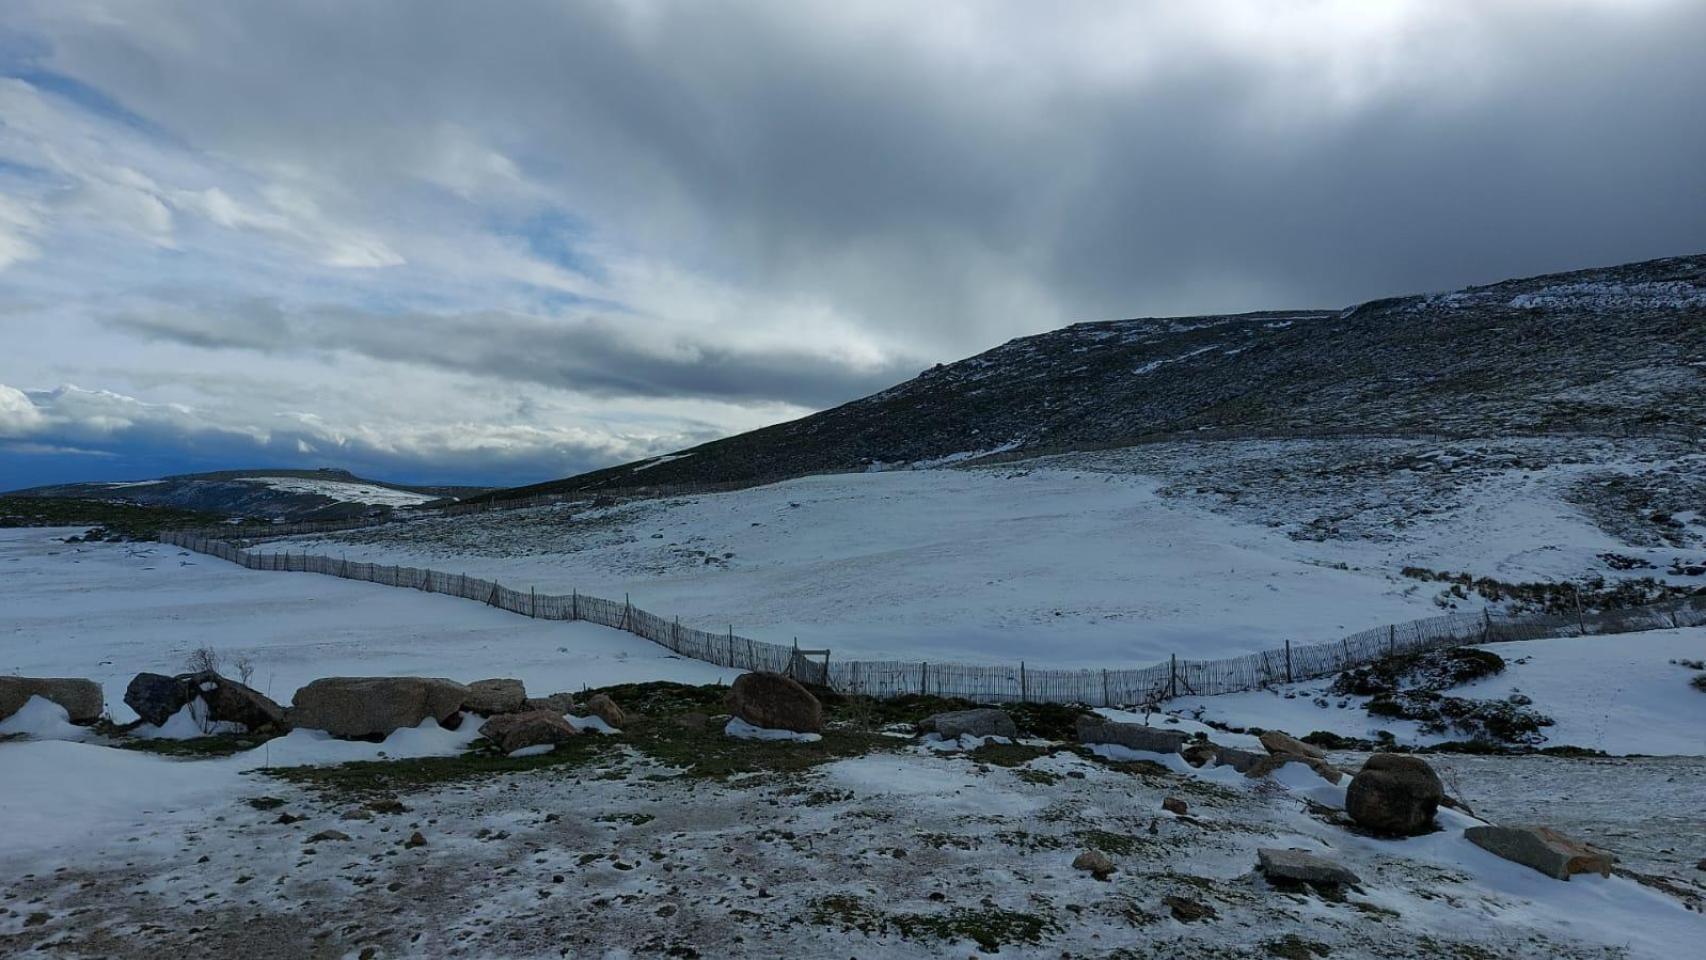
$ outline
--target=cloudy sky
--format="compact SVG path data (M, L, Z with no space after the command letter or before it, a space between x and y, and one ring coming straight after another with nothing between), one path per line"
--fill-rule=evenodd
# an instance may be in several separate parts
M803 415L1027 333L1088 319L1350 304L1361 299L1706 249L1706 3L1699 0L1399 0L1170 2L454 2L6 0L0 16L0 486L259 465L340 466L389 479L507 483L556 477Z

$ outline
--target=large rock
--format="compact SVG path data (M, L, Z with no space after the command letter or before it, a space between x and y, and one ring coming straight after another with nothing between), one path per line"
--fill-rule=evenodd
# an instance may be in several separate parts
M1190 738L1182 732L1138 724L1112 721L1096 715L1083 715L1078 718L1076 729L1077 737L1080 742L1114 744L1138 751L1177 754Z
M127 686L123 697L124 701L144 722L157 727L163 725L183 708L195 696L182 678L147 672L136 675Z
M798 682L782 674L769 672L749 672L738 677L731 686L726 701L730 713L757 727L807 733L821 732L823 724L822 708L817 698Z
M468 693L462 709L484 716L520 712L526 709L527 696L523 682L515 679L485 679L468 684Z
M1346 795L1346 811L1357 824L1378 834L1401 836L1419 835L1432 829L1435 815L1444 795L1443 787L1438 776L1426 762L1417 757L1402 754L1380 753L1369 757L1362 768L1353 778Z
M1571 838L1548 827L1533 825L1516 826L1477 826L1465 830L1465 837L1473 843L1503 858L1532 868L1555 879L1567 881L1573 874L1595 873L1609 877L1615 859L1612 854Z
M1267 878L1314 884L1354 884L1358 882L1358 875L1342 865L1318 855L1299 850L1268 848L1260 848L1258 852L1258 870Z
M595 716L602 720L609 726L613 728L620 728L626 724L626 717L618 705L608 695L600 693L590 697L582 707L586 715Z
M574 728L568 724L562 715L547 709L516 713L501 714L488 719L479 729L479 734L490 740L506 753L537 745L563 743L577 734Z
M529 697L524 701L523 710L528 711L546 709L561 715L567 715L575 712L575 704L572 694L565 692L559 692L543 698Z
M1326 759L1326 753L1319 748L1295 738L1281 731L1269 730L1260 735L1259 739L1264 748L1271 754L1299 756L1319 760Z
M240 723L252 731L268 728L282 728L287 725L283 708L263 694L239 682L210 671L180 677L191 696L200 696L207 708L207 717L210 721Z
M384 737L399 728L413 727L430 718L448 726L457 722L468 691L464 685L447 679L412 677L335 677L315 680L295 693L290 719L295 726L326 731L334 736L350 738Z
M5 719L18 711L33 696L38 696L64 707L72 723L90 723L100 718L104 708L104 696L101 686L92 680L76 678L40 678L0 676L0 719Z
M1017 737L1017 727L1007 712L994 708L981 708L935 714L920 722L917 727L921 733L935 732L948 741L964 735L982 737L999 736L1011 739Z

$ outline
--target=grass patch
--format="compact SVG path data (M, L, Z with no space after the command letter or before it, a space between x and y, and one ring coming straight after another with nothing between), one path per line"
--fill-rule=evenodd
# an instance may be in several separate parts
M981 952L994 953L1009 945L1039 946L1044 936L1061 930L1059 924L1051 918L1036 914L1000 909L986 902L977 908L953 907L939 913L884 913L857 897L840 895L817 899L808 907L807 920L816 925L872 935L891 932L910 940L971 941Z
M1011 768L1021 766L1053 752L1050 748L1013 743L1009 744L987 743L966 753L968 757L977 762L991 765Z
M812 743L750 741L726 737L720 729L696 730L671 724L648 722L630 726L622 739L657 762L677 769L687 776L715 779L758 773L784 774L804 771L828 762L875 752L894 750L900 742L877 734L840 730L826 730L820 741Z
M551 753L514 758L497 752L473 751L460 756L353 762L338 765L261 768L260 773L331 796L346 798L389 795L425 789L449 783L559 767L578 767L615 754L619 747L611 741L618 739L598 736L581 736L559 745Z
M36 527L89 526L91 530L78 539L85 541L121 540L155 540L162 529L215 525L225 520L223 516L195 511L112 502L94 499L23 496L0 496L0 527Z
M266 735L230 735L210 736L181 740L141 738L120 735L113 738L112 746L122 749L178 758L199 759L226 757L262 746L275 737Z

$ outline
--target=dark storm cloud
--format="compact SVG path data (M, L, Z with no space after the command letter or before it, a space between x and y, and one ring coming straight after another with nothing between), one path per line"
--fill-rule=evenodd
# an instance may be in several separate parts
M231 304L219 311L193 315L180 311L117 315L106 319L107 326L146 338L200 347L250 350L272 354L345 351L380 360L428 365L455 372L568 389L597 396L696 397L741 402L779 399L807 406L828 406L878 390L918 372L915 367L886 365L862 371L805 350L741 350L687 342L648 345L609 321L556 321L506 313L377 315L327 309L293 315L265 301Z
M106 7L24 0L8 12L0 101L0 279L76 318L29 339L27 360L0 358L0 382L41 386L92 351L103 370L135 343L154 348L135 377L220 370L234 347L313 394L355 356L535 390L510 406L525 418L560 417L566 393L607 424L641 425L665 404L695 405L727 431L765 402L779 419L883 387L925 366L1079 319L1319 306L1706 249L1706 4L1679 0L1105 3L958 2L783 3L134 2ZM189 291L180 304L158 303L163 286ZM370 384L376 406L394 384Z

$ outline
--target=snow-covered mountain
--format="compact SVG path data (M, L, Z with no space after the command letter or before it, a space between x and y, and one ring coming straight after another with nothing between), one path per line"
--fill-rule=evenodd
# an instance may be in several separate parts
M271 470L231 471L173 476L152 480L64 484L17 491L13 495L104 500L199 511L235 517L299 521L341 519L479 493L478 488L407 486L360 478L346 471L331 469L307 470Z
M767 481L808 474L1120 445L1158 437L1342 435L1528 436L1578 433L1696 438L1706 432L1706 256L1688 256L1510 281L1448 293L1379 300L1344 309L1084 323L1017 340L956 363L938 366L888 390L809 417L702 445L675 454L508 492L514 495L640 486Z

